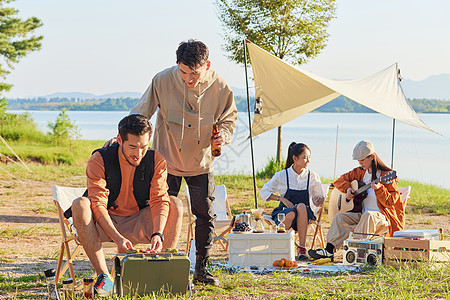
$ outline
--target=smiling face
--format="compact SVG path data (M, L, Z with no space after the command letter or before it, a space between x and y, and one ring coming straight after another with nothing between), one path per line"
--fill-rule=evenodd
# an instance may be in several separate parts
M180 72L180 74L183 80L189 88L193 88L197 86L199 83L205 76L206 71L209 70L210 66L210 61L207 61L207 63L197 68L193 69L180 62L178 65Z
M374 158L373 155L370 155L365 158L361 160L358 160L359 163L361 167L365 170L370 170L371 172L372 166L372 162Z
M133 166L138 166L142 160L148 150L150 135L148 132L139 136L131 134L127 134L127 139L128 140L124 141L119 134L117 138L119 145L119 151L121 151L128 163Z
M294 160L293 166L294 170L299 174L303 171L303 169L307 168L310 161L311 154L309 149L305 148L303 152L297 156L293 155L293 162Z

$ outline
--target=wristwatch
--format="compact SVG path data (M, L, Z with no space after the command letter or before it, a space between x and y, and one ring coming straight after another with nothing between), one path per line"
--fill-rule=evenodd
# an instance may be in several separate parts
M164 238L163 234L159 232L156 232L152 234L151 237L152 238L157 235L160 237L162 242L164 242Z

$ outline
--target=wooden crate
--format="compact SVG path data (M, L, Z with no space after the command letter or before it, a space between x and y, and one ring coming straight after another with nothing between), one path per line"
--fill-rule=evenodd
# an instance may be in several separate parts
M386 261L393 260L406 260L429 261L445 262L450 261L450 241L430 240L414 240L405 238L385 237L385 244L384 257Z

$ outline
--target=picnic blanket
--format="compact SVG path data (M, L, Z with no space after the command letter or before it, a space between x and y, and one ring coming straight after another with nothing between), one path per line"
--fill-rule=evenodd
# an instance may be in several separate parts
M314 274L335 275L344 273L349 272L359 272L363 269L361 266L357 266L340 264L335 264L331 266L316 265L312 264L304 263L299 263L298 267L289 268L281 267L252 267L234 266L230 266L227 264L216 261L211 261L211 269L219 269L234 273L239 273L241 272L257 274L267 274L277 272L283 272L283 271L296 274Z

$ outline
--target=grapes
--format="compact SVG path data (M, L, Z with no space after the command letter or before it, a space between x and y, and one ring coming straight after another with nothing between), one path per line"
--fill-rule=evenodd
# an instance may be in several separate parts
M236 222L232 231L235 232L250 232L251 230L251 229L250 225L245 222L239 223L240 222Z

